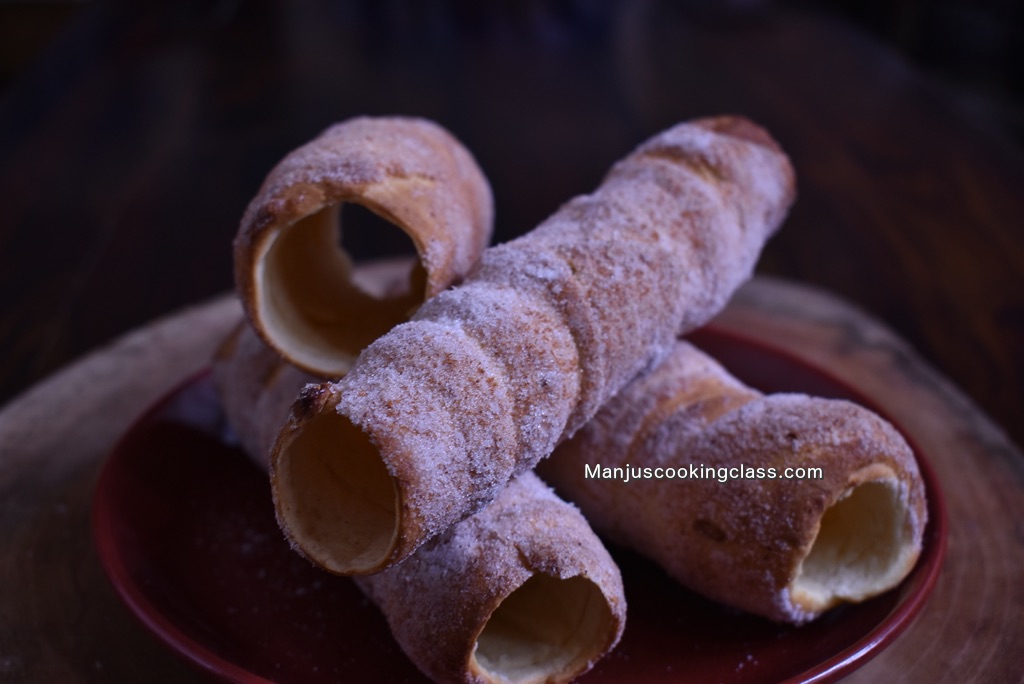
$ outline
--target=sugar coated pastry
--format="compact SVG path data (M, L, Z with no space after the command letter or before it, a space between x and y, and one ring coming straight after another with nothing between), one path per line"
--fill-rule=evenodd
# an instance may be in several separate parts
M397 117L358 117L333 126L312 141L288 154L269 174L244 214L235 243L235 279L246 312L261 337L294 365L321 376L340 377L363 347L411 314L422 301L461 279L476 261L491 237L493 205L489 184L470 153L440 125L421 119ZM408 233L420 257L408 277L407 286L392 294L369 293L354 277L351 260L340 244L340 207L347 202L362 205Z
M841 602L858 602L893 588L909 573L919 555L927 517L924 487L911 448L893 427L873 413L853 403L794 394L763 395L741 384L714 360L686 342L679 342L661 365L630 383L585 427L540 465L540 473L564 496L577 503L598 532L655 560L681 583L717 601L779 621L802 624Z
M271 447L282 422L287 416L289 410L303 385L319 380L310 374L287 363L258 337L248 323L243 320L217 348L211 365L212 377L230 427L243 450L257 465L266 469Z
M243 449L265 468L269 458L269 451L300 390L305 384L321 382L326 378L313 375L287 362L279 353L275 353L256 333L248 321L242 321L220 345L212 362L212 375L223 405ZM360 264L356 270L365 289L379 297L392 296L407 289L410 259L389 259ZM341 364L335 367L337 374L342 376L349 366Z
M353 578L384 614L400 647L423 672L437 682L482 683L550 683L570 681L584 672L615 646L623 631L626 606L619 569L577 509L558 498L533 472L526 472L511 482L488 507L467 518L421 547L403 563L377 574ZM214 377L228 420L251 459L265 469L275 432L265 428L279 425L302 385L315 379L290 366L277 356L244 324L222 345L214 361Z
M570 681L589 669L616 645L624 628L626 604L618 568L579 510L558 498L531 470L515 478L488 506L425 543L405 561L382 572L353 578L383 611L395 637L418 667L438 682L556 683Z
M344 378L305 389L279 434L271 459L271 479L279 523L296 548L316 563L342 575L374 573L407 557L420 545L493 500L512 478L526 471L581 426L632 377L665 355L678 335L707 322L750 274L762 246L782 221L794 197L794 176L787 157L765 131L743 118L722 117L678 125L650 139L615 165L595 192L569 201L535 230L511 242L488 249L462 285L448 289L427 302L408 323L401 324L368 346Z

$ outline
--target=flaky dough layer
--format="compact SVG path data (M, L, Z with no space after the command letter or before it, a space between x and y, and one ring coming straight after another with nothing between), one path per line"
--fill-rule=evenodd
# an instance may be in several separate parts
M320 380L310 374L287 363L258 337L248 322L242 321L217 348L211 365L212 377L233 434L246 454L261 468L268 468L269 455L281 423L285 418L304 384Z
M401 564L379 574L355 578L360 587L382 611L400 647L421 670L437 682L518 684L567 682L581 675L616 645L624 629L626 605L619 569L577 509L561 500L530 471L511 482L488 507L456 525L421 548ZM214 360L214 378L229 422L252 461L265 469L275 433L265 427L278 425L302 386L315 378L284 363L244 324L225 341Z
M292 364L319 376L340 377L365 345L408 317L424 299L431 297L466 275L490 240L494 207L489 184L470 153L450 134L434 122L406 117L359 117L332 126L315 139L285 156L267 177L242 218L234 249L236 286L250 320L262 338ZM361 205L403 230L411 238L420 259L398 293L371 292L355 280L351 260L340 244L340 207L347 202Z
M597 417L541 465L540 472L564 496L577 503L599 532L652 558L681 583L717 601L780 621L802 623L843 602L858 602L893 588L910 572L920 553L927 516L924 486L910 447L893 427L873 413L853 403L792 394L762 395L739 382L714 360L684 341L658 367L630 383L598 413Z
M381 607L397 640L420 669L439 682L492 682L543 683L568 682L588 670L616 644L624 628L626 604L618 568L577 509L561 500L531 471L514 479L488 506L423 545L407 561L377 574L355 578L364 591Z
M297 548L323 567L345 574L373 573L402 560L421 544L488 503L514 476L531 468L560 441L577 430L628 380L667 352L676 336L707 321L750 274L763 244L779 225L794 197L794 174L785 155L764 131L743 118L724 117L681 124L652 138L614 166L595 193L573 199L529 235L487 250L466 283L433 297L413 318L368 346L345 378L305 392L281 432L272 460L272 482L280 524ZM309 449L303 434L327 413L337 416L345 432L366 435L358 448L352 442ZM365 505L342 510L330 503L350 491L365 491L364 476L375 482ZM332 525L364 529L365 545L338 544Z

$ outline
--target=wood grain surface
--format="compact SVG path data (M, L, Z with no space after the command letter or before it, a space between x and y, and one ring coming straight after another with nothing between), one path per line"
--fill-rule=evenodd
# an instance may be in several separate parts
M729 11L707 11L712 3L651 0L623 3L512 2L508 3L298 2L125 3L88 3L35 63L10 83L0 99L0 681L183 681L195 677L140 629L107 586L88 540L89 504L99 464L114 439L151 400L199 365L239 311L223 294L231 287L231 242L243 210L272 164L331 123L356 115L401 113L429 117L448 127L473 151L493 184L497 207L496 241L522 234L574 194L592 189L610 164L646 137L682 119L726 112L745 114L767 126L793 157L800 196L786 224L764 253L758 271L802 285L762 279L744 291L722 321L755 326L884 401L932 451L947 495L952 528L947 565L932 601L914 628L852 679L877 681L1022 682L1024 557L1024 458L1014 445L1024 441L1024 151L962 99L885 47L832 17L769 2L729 3ZM359 259L396 252L403 240L377 226L348 245Z
M239 322L242 311L233 297L219 299L154 323L98 350L30 390L0 412L0 680L7 682L188 682L194 678L171 654L142 631L140 624L121 605L101 569L92 544L90 525L93 491L101 463L118 438L146 407L191 373L208 365L214 346Z
M946 378L918 356L914 349L867 313L825 292L792 283L762 279L745 288L716 322L719 327L771 341L860 391L909 433L934 468L941 484L949 519L948 551L942 573L928 605L911 629L890 648L846 679L857 682L1018 682L1024 678L1019 655L1024 647L1024 583L1020 579L1024 561L1024 543L1019 522L1024 514L1024 456L1003 431Z
M212 350L240 315L234 300L220 298L152 324L91 355L33 389L0 413L0 675L8 682L101 681L191 682L197 675L181 665L135 622L107 583L90 542L89 523L92 489L105 456L120 434L149 403L208 362ZM872 318L833 295L789 282L759 278L744 288L716 323L744 336L765 339L836 376L870 398L907 429L926 454L941 481L950 519L949 550L940 579L923 613L895 643L849 678L855 682L1009 682L1021 679L1019 654L1024 647L1024 585L1019 581L1024 553L1018 522L1024 518L1024 459L1005 434L950 382L918 357L910 346Z

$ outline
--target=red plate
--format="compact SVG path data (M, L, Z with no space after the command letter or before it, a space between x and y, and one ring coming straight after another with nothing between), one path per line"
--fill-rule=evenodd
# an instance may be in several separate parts
M350 580L325 574L291 552L275 524L267 479L230 442L220 407L207 374L186 382L151 409L124 435L105 465L96 490L93 513L94 538L106 573L128 607L162 642L193 665L219 679L234 682L425 681L392 640L384 620ZM613 549L623 571L629 607L627 630L618 648L580 681L587 682L825 682L848 673L887 646L919 613L937 578L945 552L946 518L939 485L923 454L916 452L929 497L929 520L922 557L911 575L895 590L860 605L838 608L810 625L795 629L723 608L683 589L642 558ZM876 410L871 401L808 363L761 343L705 328L693 340L713 354L743 380L764 391L799 391L854 400Z

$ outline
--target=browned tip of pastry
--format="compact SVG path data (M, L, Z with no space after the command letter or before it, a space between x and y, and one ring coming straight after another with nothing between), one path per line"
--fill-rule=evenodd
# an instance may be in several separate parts
M794 493L776 511L797 533L799 540L783 555L781 597L787 620L801 623L838 604L860 602L893 589L909 574L920 555L927 518L927 497L911 447L891 424L872 412L851 402L777 393L746 405L720 422L748 423L746 459L753 458L756 449L775 454L778 463L818 466L819 472L806 478L783 482Z
M338 398L331 393L327 384L306 386L271 452L271 478L278 521L285 534L298 551L326 570L343 575L367 574L381 569L392 561L397 548L400 504L395 481L368 436L348 419L333 410ZM303 540L301 548L294 544L296 537Z
M562 578L536 573L504 597L490 615L477 637L476 646L470 656L469 671L488 682L545 683L570 681L587 670L617 642L623 627L623 614L613 610L600 586L589 578L578 576Z
M695 120L692 124L714 132L770 148L780 152L782 151L781 147L765 129L747 118L735 115L723 115Z
M287 155L270 173L243 216L234 251L236 285L249 319L260 336L292 364L321 377L340 377L363 347L411 314L420 303L464 277L491 238L493 206L489 184L469 152L443 128L426 120L396 117L360 118L332 126L317 138ZM401 281L376 289L354 277L351 259L341 246L340 208L347 203L362 206L408 234L419 260Z
M860 602L896 586L911 570L919 555L922 511L914 510L914 503L896 473L887 465L876 463L852 473L847 486L826 509L813 539L789 587L791 600L801 609L813 613L819 613L843 602Z

